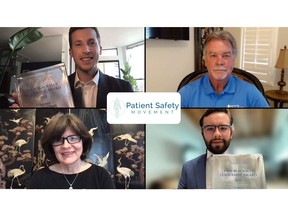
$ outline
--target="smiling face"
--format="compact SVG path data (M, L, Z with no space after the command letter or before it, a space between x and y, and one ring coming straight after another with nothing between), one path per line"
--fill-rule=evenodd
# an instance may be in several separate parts
M73 144L69 144L67 140L68 139L64 139L62 145L54 146L53 147L54 152L57 159L60 163L61 164L66 165L70 165L80 163L78 162L82 160L80 158L83 151L83 144L81 139L79 142ZM67 128L63 134L62 137L66 138L67 137L73 135L77 135L69 128Z
M221 81L227 82L232 71L234 66L235 61L235 57L233 54L232 47L230 43L226 40L222 40L214 39L207 44L205 56L205 66L207 67L210 80L213 82Z
M216 112L206 116L203 120L203 124L202 135L206 145L207 149L214 154L221 154L223 153L229 148L232 137L232 130L230 126L230 120L229 116L225 113L221 112ZM215 127L215 131L214 131L210 129L214 127L212 126L218 126L216 127ZM217 125L219 125L225 126L223 127ZM230 127L225 127L228 126Z
M99 60L99 55L101 54L101 50L100 41L97 39L95 30L91 28L86 28L84 29L79 29L72 33L71 38L71 46L69 50L70 56L74 59L76 66L77 72L80 73L93 74L94 76L97 69L97 64Z

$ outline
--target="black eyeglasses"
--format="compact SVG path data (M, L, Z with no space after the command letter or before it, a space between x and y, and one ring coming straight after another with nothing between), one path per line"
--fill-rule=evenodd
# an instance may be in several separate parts
M204 133L211 134L215 133L216 129L216 127L218 128L219 132L223 134L227 134L230 130L231 129L231 125L227 125L222 124L218 125L206 125L202 127L202 131L203 129Z
M80 136L76 135L69 135L71 136L67 136L65 139L65 137L61 137L60 140L55 141L51 144L54 146L58 146L64 144L64 140L68 140L66 141L70 144L75 144L79 142L80 142L81 138Z

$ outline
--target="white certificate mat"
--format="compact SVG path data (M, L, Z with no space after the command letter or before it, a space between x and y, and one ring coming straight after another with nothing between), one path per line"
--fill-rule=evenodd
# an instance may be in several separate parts
M266 189L266 182L264 164L263 158L261 154L246 154L242 155L232 154L226 154L224 155L214 155L211 157L212 161L212 188L215 189Z

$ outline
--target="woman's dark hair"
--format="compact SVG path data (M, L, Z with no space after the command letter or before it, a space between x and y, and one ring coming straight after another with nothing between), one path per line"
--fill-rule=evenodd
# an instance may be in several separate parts
M100 46L101 46L101 39L100 34L97 28L95 27L71 27L69 30L69 45L71 49L72 45L72 35L75 31L83 29L87 29L88 28L92 29L96 32L96 36Z
M81 120L76 116L74 114L66 113L68 114L59 113L55 115L54 115L46 126L44 130L43 134L41 138L41 144L45 154L47 160L48 160L53 163L57 163L59 162L55 155L54 150L52 144L54 142L60 140L63 134L66 130L68 128L72 130L76 135L80 136L82 141L83 147L83 151L81 157L80 155L81 160L84 160L89 152L92 146L92 138L88 131L88 130Z
M204 118L210 115L210 114L220 112L225 113L229 116L230 122L231 127L233 124L233 118L228 109L218 108L214 108L212 109L207 109L200 119L199 123L201 128L203 127Z

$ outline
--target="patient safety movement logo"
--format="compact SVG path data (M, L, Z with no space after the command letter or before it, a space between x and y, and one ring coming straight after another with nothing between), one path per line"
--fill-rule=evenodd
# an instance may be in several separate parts
M179 124L181 117L180 95L176 92L172 93L109 93L107 97L107 117L108 123L113 124Z
M110 106L109 112L117 118L118 118L125 113L125 103L118 98L117 97L114 101L113 100L111 105L110 103L110 105L109 108Z

